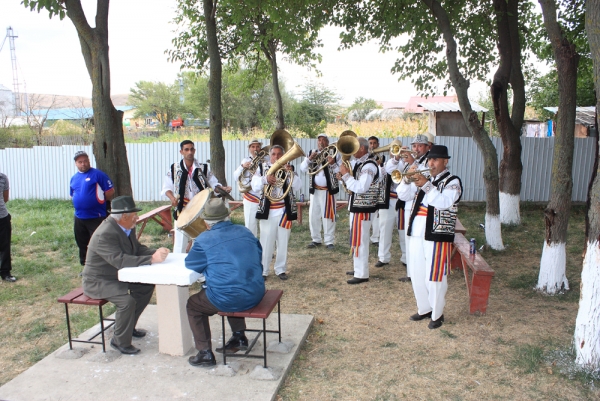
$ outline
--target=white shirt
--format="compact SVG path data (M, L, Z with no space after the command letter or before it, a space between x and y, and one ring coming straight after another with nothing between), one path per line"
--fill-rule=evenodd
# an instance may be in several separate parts
M373 163L368 163L363 165L358 175L359 175L358 180L354 178L352 174L348 173L342 176L342 178L348 190L358 194L365 193L369 190L375 176L380 168ZM369 154L365 154L359 159L355 159L351 161L352 168L358 163L365 162L368 158Z
M244 158L234 172L233 178L234 182L238 183L238 180L244 169L243 164L247 162L251 162L255 158L249 156ZM252 176L249 170L244 173L244 178L243 183L246 185L251 185ZM261 191L256 192L251 187L249 193L255 196L260 197Z
M193 177L194 172L199 164L195 158L194 160L193 168L191 172L192 176L188 174L188 178L186 182L186 188L185 192L184 197L190 200L200 191L196 184L191 177ZM163 184L161 192L161 195L166 196L167 191L172 191L176 197L179 192L175 190L174 185L171 169L169 169L163 180ZM206 177L208 185L212 188L214 188L217 186L221 186L216 177L212 173L209 165L207 168L207 177Z
M322 187L327 187L327 182L325 174L325 168L315 175L315 182L314 180L315 185ZM313 168L316 162L309 160L309 157L305 157L300 166L300 170L303 172L308 172L312 166ZM336 162L331 166L333 175L339 171L339 165L341 162L341 156L338 151L336 155Z

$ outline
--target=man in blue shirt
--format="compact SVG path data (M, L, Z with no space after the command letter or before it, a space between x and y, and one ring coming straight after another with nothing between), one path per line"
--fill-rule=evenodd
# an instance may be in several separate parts
M206 278L205 288L190 297L187 303L187 314L198 354L189 358L189 363L194 366L214 366L216 362L211 345L211 336L209 317L220 311L229 312L245 311L259 304L265 293L264 280L262 276L262 250L259 240L244 226L233 224L229 219L229 211L222 200L218 198L209 199L200 215L208 230L200 234L186 258L186 267L199 273L203 273ZM227 317L234 336L221 348L217 348L217 352L235 353L248 347L248 340L244 333L246 327L244 318Z
M70 192L75 210L74 223L74 233L76 242L79 249L79 258L81 266L85 265L88 244L93 233L107 216L107 201L110 201L114 195L114 190L112 182L106 174L100 170L91 167L88 155L85 151L77 151L74 157L75 162L78 172L71 178L70 185Z

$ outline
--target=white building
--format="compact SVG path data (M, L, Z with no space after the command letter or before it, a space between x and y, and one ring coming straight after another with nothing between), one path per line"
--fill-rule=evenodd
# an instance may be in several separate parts
M0 85L0 119L5 118L9 116L14 116L14 101L13 92L9 89L1 84Z

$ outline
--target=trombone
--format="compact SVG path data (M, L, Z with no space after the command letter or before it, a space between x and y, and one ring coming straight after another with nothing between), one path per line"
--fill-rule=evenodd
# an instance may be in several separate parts
M288 194L291 189L294 178L294 173L286 169L284 165L301 156L306 156L301 147L296 143L288 132L284 130L276 130L271 137L270 147L277 145L281 146L285 151L284 155L272 165L266 173L266 175L275 175L276 180L276 184L266 184L263 189L264 195L272 202L278 202L284 199ZM273 194L276 188L281 189L282 195L278 197ZM287 190L283 190L284 183L289 180L289 184Z
M414 182L416 177L416 175L422 175L422 173L431 171L429 170L431 169L425 169L421 170L411 171L404 173L399 172L401 171L396 170L392 171L391 175L393 183L397 184L401 183L402 180L405 179L409 182ZM425 176L426 177L430 175L429 174L423 176Z

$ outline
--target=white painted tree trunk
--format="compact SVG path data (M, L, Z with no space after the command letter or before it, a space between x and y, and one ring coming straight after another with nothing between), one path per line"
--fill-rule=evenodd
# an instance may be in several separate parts
M540 270L537 284L535 289L546 293L550 295L554 295L563 290L569 290L569 285L565 274L566 270L566 243L547 243L545 240L540 265Z
M501 192L499 193L500 215L500 220L502 224L518 225L521 223L520 212L520 195L514 195Z
M600 245L598 241L587 242L587 249L585 258L583 262L579 308L576 322L574 338L574 344L576 355L576 363L587 369L595 370L600 369Z
M501 226L500 219L498 215L493 216L486 213L485 218L485 235L487 244L494 250L503 250L504 248L501 233Z

